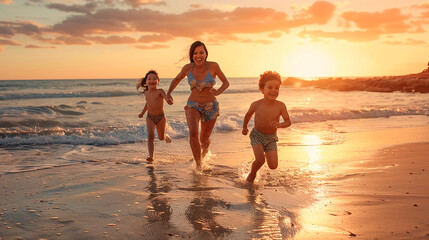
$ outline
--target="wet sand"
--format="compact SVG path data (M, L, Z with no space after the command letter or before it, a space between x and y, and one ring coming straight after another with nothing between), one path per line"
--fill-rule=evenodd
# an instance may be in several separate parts
M173 239L177 238L196 239L248 239L257 238L288 239L429 239L429 158L428 126L408 129L393 129L378 131L346 134L347 141L341 145L296 147L280 146L279 157L310 159L299 163L281 162L280 169L273 171L262 170L263 178L253 187L242 186L242 158L248 158L251 153L246 152L217 155L212 171L202 174L192 171L193 165L188 160L162 161L152 164L144 162L88 162L38 171L0 175L0 239ZM285 181L280 184L274 184L274 180Z

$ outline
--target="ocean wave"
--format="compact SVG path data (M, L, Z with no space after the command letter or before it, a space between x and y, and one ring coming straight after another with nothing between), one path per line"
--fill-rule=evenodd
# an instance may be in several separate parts
M80 120L73 122L68 118L61 120L61 118L50 119L24 119L20 121L6 120L0 121L0 147L24 145L38 145L59 144L82 145L114 145L132 143L143 141L147 139L147 133L145 125L130 125L121 126L109 123L107 127L96 126L92 123ZM292 123L321 122L332 120L362 119L375 118L384 118L394 116L418 115L429 116L429 111L428 107L393 107L389 108L383 107L378 108L374 107L356 110L344 110L334 111L310 109L292 109L289 111ZM214 130L216 132L225 133L229 134L235 131L241 131L244 116L241 114L234 113L221 115L217 121ZM189 136L188 126L185 119L180 120L168 121L166 132L173 138L185 138ZM330 135L332 131L326 131L327 135L322 136L323 141L322 144L336 144L341 143L344 139L338 138L338 134ZM54 111L50 108L39 108L40 112L50 111ZM253 119L249 124L249 128L253 126ZM289 141L286 141L288 145L294 144Z
M137 95L136 91L74 91L72 92L63 92L41 93L6 93L0 94L0 100L12 100L31 99L54 98L72 98L83 97L81 98L90 97L104 98L107 97L115 97L128 96Z
M0 147L6 147L24 145L48 145L55 144L78 145L94 145L98 146L109 145L114 145L130 143L134 143L147 138L144 128L132 126L134 127L123 127L121 128L117 127L95 128L73 129L64 129L60 128L54 129L29 130L25 131L20 130L8 131L0 131Z
M296 123L303 122L318 122L332 120L364 119L371 118L382 118L395 116L418 115L422 115L429 116L429 106L403 107L373 107L354 110L345 110L335 111L310 109L298 109L290 110L289 112L292 122Z
M14 107L10 107L0 108L0 116L3 120L8 117L27 117L29 116L36 117L34 116L47 118L57 116L59 115L64 116L78 116L86 114L82 111L86 109L85 105L80 104L74 107L69 105L49 106L34 106ZM27 119L23 120L27 122ZM39 119L42 121L45 119ZM5 122L4 120L0 122Z

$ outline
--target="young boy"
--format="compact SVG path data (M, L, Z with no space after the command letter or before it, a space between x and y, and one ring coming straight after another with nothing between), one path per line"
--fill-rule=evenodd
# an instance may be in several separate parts
M260 75L259 84L259 88L264 96L263 98L252 103L248 111L245 116L243 124L242 134L247 135L248 131L247 126L254 113L255 114L254 125L255 125L250 134L251 143L255 157L255 160L252 164L251 171L247 178L248 182L252 183L256 177L257 171L262 167L266 158L269 169L276 169L278 165L277 144L278 139L276 134L277 128L288 128L291 124L290 118L286 106L283 102L275 100L278 96L281 83L281 77L277 72L267 71ZM284 121L280 124L280 117L281 115Z

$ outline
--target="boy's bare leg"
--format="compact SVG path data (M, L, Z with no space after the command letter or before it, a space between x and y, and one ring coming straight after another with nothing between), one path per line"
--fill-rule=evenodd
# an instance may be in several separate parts
M154 143L155 135L154 133L155 129L155 125L152 120L151 120L148 118L146 118L147 127L148 137L147 143L148 147L149 157L146 159L149 161L153 161L154 147Z
M190 108L186 108L185 113L186 113L186 117L189 130L189 140L194 159L196 161L196 165L197 169L201 169L201 149L200 142L198 138L198 128L200 118L200 114L197 109Z
M216 119L214 119L209 121L203 122L201 124L201 128L200 139L202 151L202 157L206 157L205 156L207 153L211 142L210 141L210 136L215 125Z
M278 166L278 155L276 150L272 150L265 153L268 167L273 170L274 168L275 170Z
M265 155L263 147L261 144L257 144L252 147L254 152L255 160L252 164L251 172L249 174L246 180L246 181L250 182L254 182L254 180L256 177L257 171L262 167L265 162Z

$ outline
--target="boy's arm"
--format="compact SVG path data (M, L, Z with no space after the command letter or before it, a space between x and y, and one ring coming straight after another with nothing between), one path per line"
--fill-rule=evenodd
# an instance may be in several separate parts
M286 128L292 125L291 124L291 123L289 115L287 109L286 105L283 102L282 104L281 115L284 121L278 125L281 125L278 127L282 128Z
M248 131L248 130L247 126L250 120L255 112L256 107L256 103L255 102L251 104L248 111L245 115L243 123L243 127L242 132L243 135L247 135Z
M144 117L143 116L147 110L147 103L146 103L142 111L138 116L140 118Z

